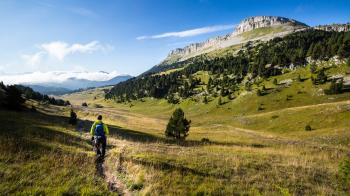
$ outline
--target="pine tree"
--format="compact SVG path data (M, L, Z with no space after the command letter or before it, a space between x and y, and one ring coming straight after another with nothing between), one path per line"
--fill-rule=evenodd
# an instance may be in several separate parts
M184 140L188 135L189 130L191 121L186 119L183 111L181 108L177 108L179 109L176 109L169 120L165 132L166 137L170 137L174 138L178 140Z
M313 64L310 64L310 71L311 73L315 73L317 69L317 67L315 63L311 63Z
M327 81L327 77L325 73L324 69L321 69L317 75L316 82L319 84L323 84Z
M6 102L7 106L11 109L13 109L17 110L21 108L23 103L25 102L25 100L22 96L22 92L14 85L10 85L12 86L7 86L6 92L7 96L7 98Z

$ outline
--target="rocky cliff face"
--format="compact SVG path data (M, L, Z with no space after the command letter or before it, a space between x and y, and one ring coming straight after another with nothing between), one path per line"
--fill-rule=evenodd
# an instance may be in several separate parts
M209 39L204 42L191 44L183 48L178 48L171 51L165 61L175 57L183 60L187 57L195 56L195 55L211 51L217 49L227 47L233 45L242 43L246 41L240 34L259 28L266 27L273 27L282 26L289 27L283 30L288 31L293 31L293 30L307 27L307 25L303 23L299 22L295 20L282 17L270 16L257 16L255 17L250 17L244 20L236 27L234 31L230 34Z
M306 27L307 25L298 21L291 19L283 17L269 16L258 16L254 17L250 17L246 19L243 20L235 29L234 34L238 34L256 29L257 28L268 27L280 25L285 25L300 26L304 26Z
M312 28L325 31L336 31L340 32L345 31L350 31L350 23L346 23L348 24L338 24L326 25L322 25L314 27Z

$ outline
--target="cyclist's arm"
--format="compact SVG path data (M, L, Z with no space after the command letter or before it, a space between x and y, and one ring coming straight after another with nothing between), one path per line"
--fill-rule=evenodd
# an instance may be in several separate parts
M90 130L90 134L93 135L94 135L94 132L96 128L96 122L94 122Z
M106 135L109 135L109 130L107 125L105 123L104 126L104 130Z

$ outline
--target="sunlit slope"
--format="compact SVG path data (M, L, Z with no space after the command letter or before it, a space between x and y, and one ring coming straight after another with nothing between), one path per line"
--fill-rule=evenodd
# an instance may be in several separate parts
M0 191L1 195L85 195L109 195L107 185L103 178L96 176L94 157L90 142L76 132L74 127L68 126L68 119L57 114L66 111L53 106L44 106L39 112L21 111L23 112L4 111L0 111L0 121L2 127L0 131Z
M340 167L349 155L350 135L349 129L350 109L350 92L333 95L327 95L321 92L329 88L329 83L318 85L312 84L309 67L294 70L284 74L266 79L252 86L251 90L247 90L243 87L235 94L236 98L221 97L223 105L218 105L218 97L211 98L206 105L203 101L203 97L195 97L181 101L179 104L170 104L164 99L145 98L141 100L122 103L117 103L111 100L95 99L82 93L64 96L68 99L73 98L88 103L88 107L82 107L78 101L75 107L80 117L93 120L97 114L103 114L107 123L123 128L116 134L117 140L114 148L109 151L111 155L108 163L111 168L117 162L119 170L111 171L128 185L130 189L140 194L163 195L205 194L224 195L242 194L253 195L317 195L321 194L332 195L345 195L349 185L342 181ZM187 141L179 144L165 138L164 131L171 113L178 107L184 109L187 118L193 121ZM328 67L325 73L329 76L341 73L347 75L350 71L347 65L343 64L338 66ZM206 83L210 74L206 72L198 72L194 75ZM262 96L257 96L256 89L264 86L269 92ZM99 103L102 107L97 108L89 103ZM311 125L312 131L305 130L306 125ZM101 92L99 88L91 94ZM292 80L288 85L283 82ZM300 74L302 80L298 79Z

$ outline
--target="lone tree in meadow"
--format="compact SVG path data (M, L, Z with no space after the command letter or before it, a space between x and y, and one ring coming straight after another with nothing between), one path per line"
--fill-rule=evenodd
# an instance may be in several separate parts
M176 109L169 120L165 132L166 137L170 137L174 138L178 140L184 140L188 135L189 130L191 121L186 119L183 111L181 108L177 108L179 109Z

